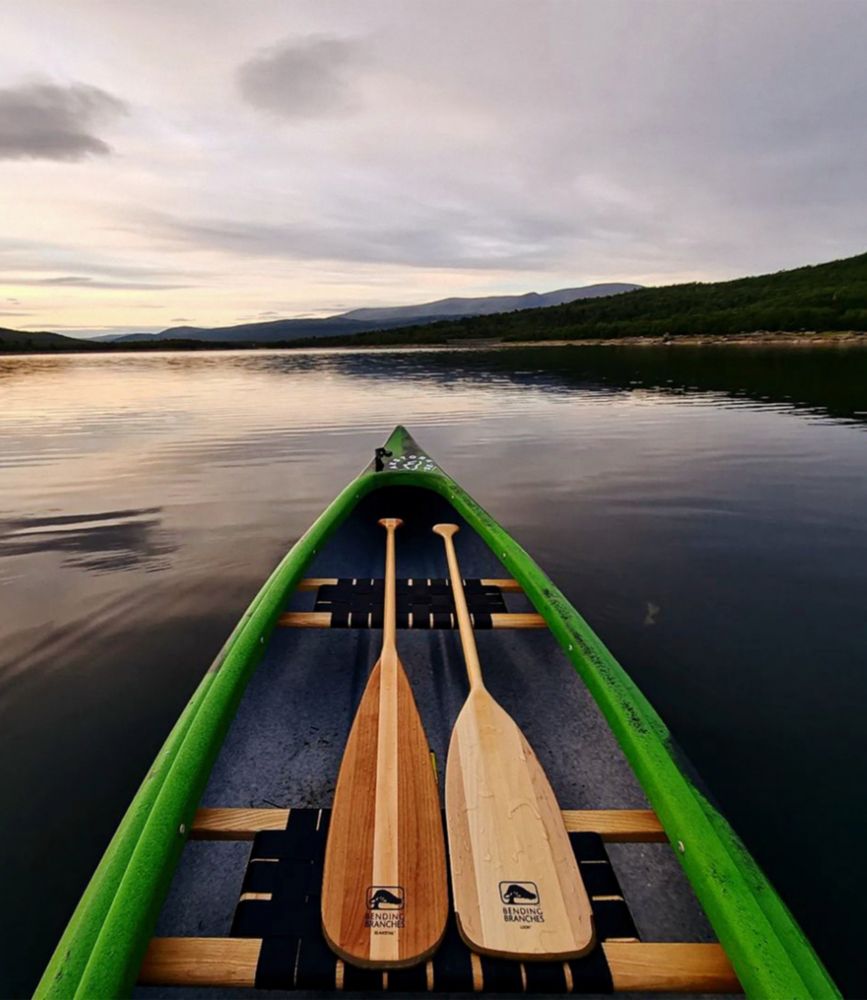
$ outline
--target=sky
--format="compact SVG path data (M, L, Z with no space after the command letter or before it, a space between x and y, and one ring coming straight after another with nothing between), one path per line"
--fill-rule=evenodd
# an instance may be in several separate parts
M454 295L518 294L613 280L653 284L736 278L867 251L867 4L864 0L459 0L255 0L32 0L3 4L0 74L0 326L84 335L332 314L356 307L411 304Z

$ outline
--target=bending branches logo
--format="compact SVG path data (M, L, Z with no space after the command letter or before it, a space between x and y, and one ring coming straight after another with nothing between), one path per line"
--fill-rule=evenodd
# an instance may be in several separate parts
M499 883L499 892L501 901L503 905L503 917L506 922L516 922L527 926L532 923L545 922L537 886L534 882L526 881L505 881Z
M372 886L367 889L366 900L367 911L365 919L365 926L381 931L389 932L404 927L405 919L403 911L405 900L403 886Z
M403 907L403 888L394 886L386 887L382 887L371 887L368 891L368 898L367 907L370 910L389 909L399 909Z

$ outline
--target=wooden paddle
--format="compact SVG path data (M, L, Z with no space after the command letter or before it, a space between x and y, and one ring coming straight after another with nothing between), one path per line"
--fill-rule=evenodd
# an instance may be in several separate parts
M432 529L444 539L455 606L471 690L452 731L447 761L445 798L453 892L459 932L468 946L483 954L525 960L555 960L578 957L594 947L594 928L591 907L553 791L543 770L520 728L485 689L453 540L459 526L439 523Z
M448 909L445 846L436 777L422 723L396 647L395 529L403 522L388 517L378 522L387 530L382 653L368 680L345 749L336 786L326 849L322 894L322 927L329 945L343 959L364 967L395 968L418 964L434 951L444 935Z

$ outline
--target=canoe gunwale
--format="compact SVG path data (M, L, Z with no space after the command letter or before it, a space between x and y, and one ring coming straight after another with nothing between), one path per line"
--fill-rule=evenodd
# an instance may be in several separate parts
M129 995L214 763L245 689L286 602L317 552L366 494L388 486L411 486L430 490L445 498L478 534L518 583L545 621L602 712L657 816L746 993L751 996L840 997L838 990L797 923L729 823L680 767L669 731L657 712L576 610L527 553L461 486L434 464L401 463L405 456L425 455L405 429L397 427L386 444L394 468L376 472L372 464L344 488L279 563L236 626L171 731L118 828L76 908L36 990L35 997L46 998Z
M33 995L37 998L57 998L129 995L196 811L221 745L248 682L265 649L283 606L315 555L365 494L380 485L367 469L348 485L286 554L250 604L201 681L169 735L131 803L76 908Z

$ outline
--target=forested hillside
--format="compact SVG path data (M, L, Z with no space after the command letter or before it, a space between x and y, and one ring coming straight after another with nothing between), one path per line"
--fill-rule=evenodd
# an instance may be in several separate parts
M423 328L388 330L352 337L352 343L432 343L461 338L493 338L505 340L536 340L749 333L759 331L867 331L867 253L851 258L772 274L715 283L692 283L641 289L622 295L579 301L555 307L437 323Z

